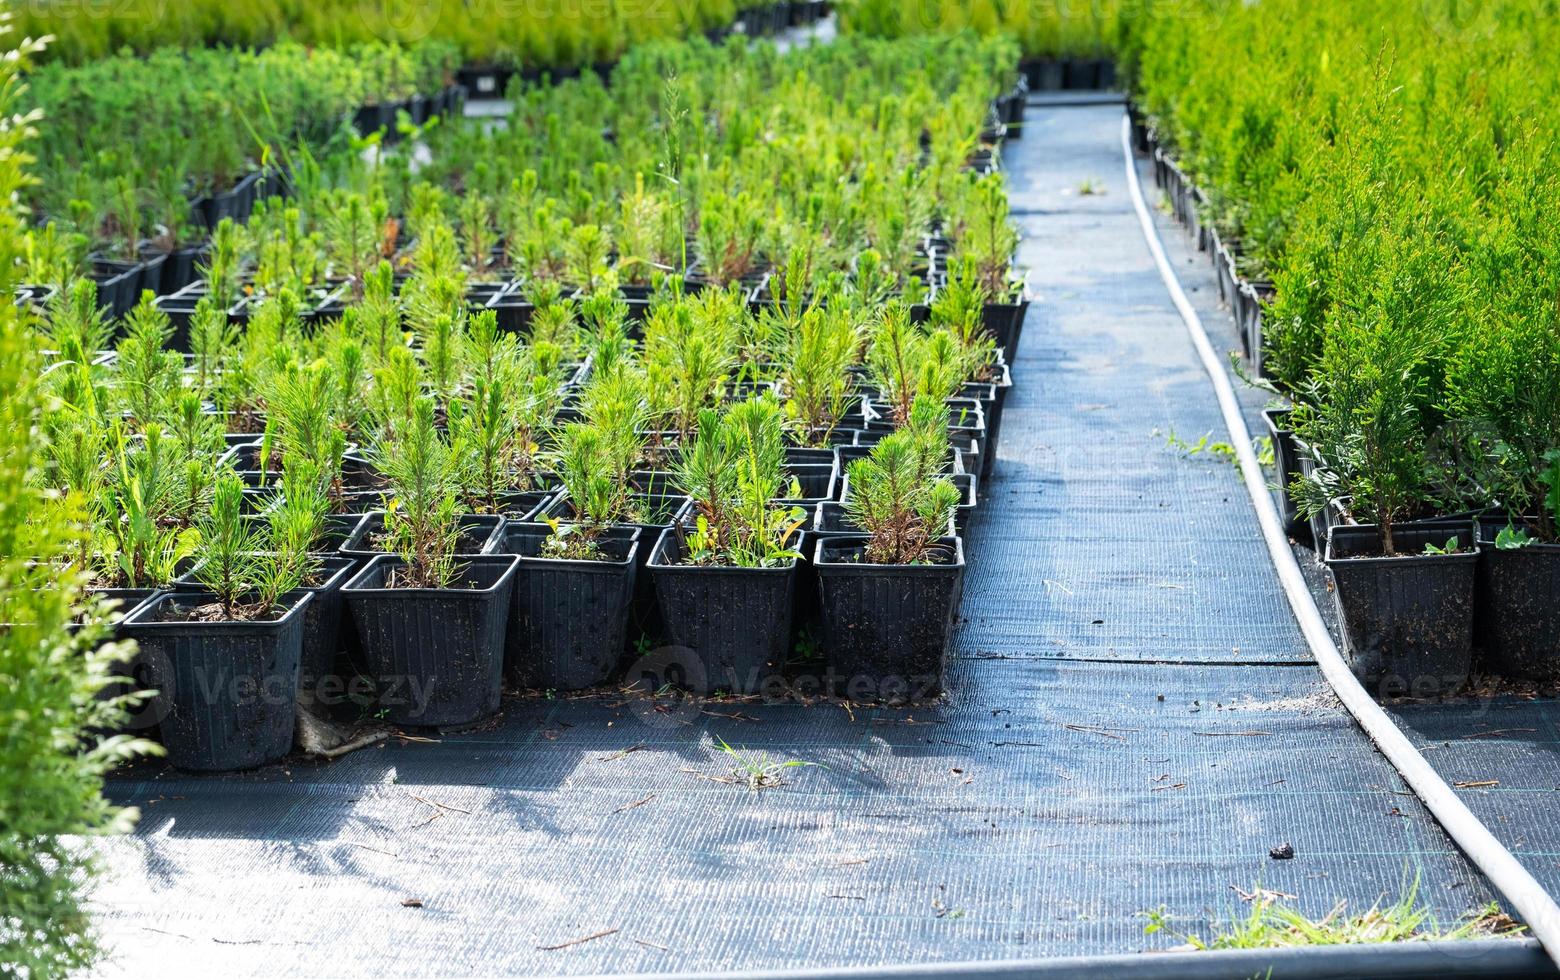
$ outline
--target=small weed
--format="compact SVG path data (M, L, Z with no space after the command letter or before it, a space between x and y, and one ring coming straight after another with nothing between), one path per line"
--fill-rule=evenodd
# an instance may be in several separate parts
M1239 469L1239 457L1233 445L1227 442L1213 440L1211 432L1204 434L1195 444L1184 440L1172 429L1167 434L1156 428L1153 435L1165 438L1166 446L1187 458L1203 456L1216 458ZM1276 462L1271 437L1261 437L1253 440L1253 448L1261 466L1271 466Z
M1429 909L1419 905L1417 877L1396 902L1383 908L1379 902L1364 913L1349 916L1342 901L1321 919L1311 919L1284 902L1295 897L1258 888L1249 893L1236 891L1251 907L1247 914L1232 916L1226 928L1212 922L1215 931L1206 939L1196 933L1179 932L1163 908L1142 914L1148 919L1145 934L1164 932L1180 940L1186 947L1197 950L1242 949L1413 941L1448 941L1487 937L1514 937L1526 931L1493 903L1467 915L1451 929L1442 929L1435 922Z
M1518 529L1509 523L1506 527L1502 528L1497 534L1495 541L1496 548L1500 550L1517 550L1532 544L1536 539L1528 535L1526 531Z
M781 761L773 760L765 753L752 753L734 748L718 736L716 741L734 764L730 775L753 791L784 785L783 773L789 769L819 765L794 759Z
M1078 185L1077 192L1079 196L1091 196L1102 195L1106 192L1103 183L1094 178L1087 178Z
M1457 536L1450 537L1444 547L1438 547L1434 543L1426 542L1423 554L1427 555L1453 555L1460 552L1460 543Z

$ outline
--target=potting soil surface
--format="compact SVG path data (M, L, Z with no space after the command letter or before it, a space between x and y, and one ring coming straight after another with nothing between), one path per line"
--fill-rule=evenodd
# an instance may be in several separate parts
M97 843L110 872L95 894L112 973L345 976L581 973L811 967L1128 952L1177 944L1175 935L1145 933L1145 912L1162 908L1189 932L1245 911L1241 892L1270 888L1318 917L1342 900L1360 910L1418 880L1420 898L1445 922L1492 900L1492 893L1327 692L1285 604L1235 469L1215 455L1176 447L1222 431L1214 397L1141 239L1122 177L1119 105L1032 109L1024 135L1004 151L1036 297L1023 335L997 466L968 534L969 575L948 699L904 710L790 703L662 703L611 696L506 701L501 719L484 730L362 750L330 763L299 759L251 773L199 778L144 764L109 782L112 798L143 810L136 834ZM1519 746L1553 763L1553 720L1509 724L1546 733ZM1518 750L1490 738L1458 750L1492 757ZM1185 272L1211 289L1204 262ZM751 789L748 769L776 785Z

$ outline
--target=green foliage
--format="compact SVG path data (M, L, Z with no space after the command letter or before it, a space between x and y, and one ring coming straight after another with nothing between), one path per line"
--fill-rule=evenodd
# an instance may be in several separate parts
M846 517L870 536L866 551L866 559L879 565L911 565L938 560L938 539L948 533L948 522L959 505L959 488L938 472L947 449L947 435L942 430L941 406L920 402L934 414L929 424L913 424L885 436L866 458L850 462L850 496L846 500ZM941 433L941 454L937 442Z
M38 424L47 406L39 349L44 345L15 305L0 302L0 623L0 759L0 961L7 971L30 977L60 977L90 967L100 953L83 904L96 865L77 837L128 831L137 811L113 807L102 797L102 774L125 759L157 748L127 736L98 737L90 732L116 729L139 697L99 698L115 669L133 650L128 644L106 643L108 610L83 601L87 570L67 563L82 549L92 521L80 508L93 489L79 486L64 496L49 490L43 464L57 453L44 440L52 425ZM0 68L0 200L13 201L28 181L26 148L35 123L17 102L25 88L20 77L41 46L30 41L9 51ZM0 292L8 295L17 284L22 256L20 212L14 207L0 208ZM94 328L80 316L72 329L80 345Z
M573 521L567 525L555 523L544 547L547 554L558 557L592 559L600 557L598 541L601 532L623 519L630 490L625 475L615 464L610 435L590 423L573 423L560 428L553 435L554 448L546 457L558 475L573 513Z
M1197 950L1251 949L1422 941L1450 942L1489 937L1517 938L1526 930L1516 924L1494 903L1464 916L1450 928L1437 925L1430 909L1419 903L1417 875L1395 902L1384 906L1379 902L1363 913L1349 914L1341 902L1321 919L1313 919L1286 903L1287 896L1257 887L1242 897L1251 905L1247 913L1232 915L1228 923L1214 923L1214 931L1209 938L1179 931L1163 908L1146 913L1145 934L1164 933Z
M406 564L396 575L396 586L413 588L448 587L458 572L455 556L460 534L459 514L462 490L470 484L470 458L461 437L442 434L435 423L436 404L431 397L416 395L410 404L408 415L390 417L374 449L375 462L391 485L384 518L388 549L399 555Z
M211 510L198 524L200 561L195 572L197 579L217 597L224 620L239 621L274 618L281 595L299 586L306 574L307 539L302 535L277 534L271 541L245 514L245 484L231 469L215 477ZM282 506L272 512L273 526L280 526L298 512ZM267 546L273 544L286 548L285 552L270 551Z
M848 369L855 363L861 344L863 330L850 309L814 308L803 313L792 329L781 333L776 360L779 361L785 413L792 424L792 434L804 445L827 446L836 427L849 406L856 389Z
M780 408L773 398L761 397L734 404L723 413L711 408L699 412L695 434L680 447L674 480L679 490L694 499L697 512L695 528L685 536L688 563L765 567L779 565L798 557L790 543L806 517L799 508L775 506L785 484L785 455Z

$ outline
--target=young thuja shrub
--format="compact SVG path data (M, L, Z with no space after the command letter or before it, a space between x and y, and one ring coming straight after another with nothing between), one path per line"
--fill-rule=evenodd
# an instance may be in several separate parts
M1395 525L1426 504L1430 467L1422 411L1427 385L1420 370L1426 356L1426 339L1401 324L1385 323L1342 325L1329 341L1329 371L1317 405L1297 419L1297 436L1316 451L1319 477L1298 480L1294 489L1301 512L1310 517L1341 495L1351 495L1355 517L1378 526L1383 556L1397 555L1393 534Z
M412 403L409 417L390 418L374 450L377 465L391 485L391 494L386 502L385 525L387 545L405 564L394 572L389 585L398 588L447 588L459 573L455 556L460 534L459 516L461 492L470 482L468 452L459 436L448 437L438 430L435 403L431 397L418 395Z
M694 499L696 515L693 529L678 526L688 564L769 567L780 565L799 557L791 543L806 517L800 508L775 506L785 484L784 466L785 456L781 410L773 398L761 397L734 404L723 414L713 408L700 411L696 433L680 449L674 479L679 490Z
M101 952L86 901L99 865L82 839L130 831L138 811L111 806L102 791L104 774L135 755L159 751L142 739L93 734L123 728L126 710L141 699L102 696L113 675L132 652L127 645L110 642L106 616L92 615L74 632L70 624L81 619L87 565L63 569L52 559L80 554L90 530L70 498L48 490L36 479L48 449L40 417L52 414L39 381L43 368L38 338L20 309L9 302L0 305L0 616L8 625L0 631L0 717L5 718L5 737L0 740L0 798L6 801L0 836L0 955L6 971L33 978L62 977L90 968ZM21 100L27 87L19 82L42 43L28 42L0 60L0 150L9 162L0 172L0 199L16 201L27 179L28 144L35 132ZM23 210L14 206L0 210L0 295L11 296L21 271Z
M780 377L785 413L790 421L792 436L804 445L823 447L829 445L832 435L856 394L854 380L849 370L856 360L863 332L853 309L835 306L825 309L810 309L800 317L793 331L783 335L785 344L779 353Z
M244 480L230 470L216 476L210 510L197 526L200 561L195 570L196 579L216 596L215 610L192 610L191 617L232 621L264 620L276 616L281 597L301 584L308 564L307 551L274 552L267 549L267 535L244 513ZM290 548L297 544L286 540Z

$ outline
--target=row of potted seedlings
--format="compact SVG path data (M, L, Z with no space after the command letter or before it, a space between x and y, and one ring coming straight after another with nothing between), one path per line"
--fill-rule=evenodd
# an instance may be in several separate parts
M208 770L258 765L288 751L294 693L323 704L361 687L359 706L398 724L448 726L476 722L497 708L502 685L571 691L613 681L749 694L810 677L803 691L894 701L941 691L947 643L962 591L963 531L995 452L1024 302L1000 172L980 173L971 151L991 122L990 86L972 81L955 116L969 131L927 155L919 127L895 133L913 160L951 162L915 222L848 208L810 232L773 201L785 239L752 240L729 195L656 202L675 218L683 261L654 270L639 297L625 288L643 264L629 216L645 208L642 179L596 197L576 192L566 251L557 267L542 231L517 220L500 236L475 192L456 200L436 185L458 144L431 143L435 161L407 192L404 219L386 218L395 166L339 160L346 185L265 202L248 224L220 222L187 310L144 296L118 325L103 317L88 280L65 284L47 305L48 384L62 410L48 417L57 484L81 502L95 532L78 562L127 605L120 630L140 640L139 676L158 695L149 713L177 765ZM868 46L865 60L887 74L912 61L928 76L937 66L916 46ZM488 301L520 280L531 310L506 322ZM523 174L514 195L545 215L561 205L526 189ZM705 47L689 63L708 72L732 54ZM856 191L877 202L895 196L869 176ZM906 255L894 274L878 247ZM759 261L732 262L747 240ZM592 231L585 217L618 214Z
M29 99L53 121L37 154L41 178L30 194L39 226L29 233L28 262L32 282L57 282L79 273L99 282L101 304L115 317L126 314L144 290L169 294L191 283L208 247L209 234L223 219L246 221L258 202L290 193L293 173L285 161L311 158L328 147L346 145L357 134L394 142L406 126L421 126L434 116L460 115L465 92L453 82L454 48L430 42L410 49L391 44L361 45L345 51L312 51L287 43L258 52L237 50L159 51L148 61L125 55L77 67L47 65L31 79Z
M138 601L120 629L141 642L141 678L161 693L154 713L175 763L192 768L237 768L275 759L290 747L293 695L339 692L347 670L368 677L382 716L399 725L459 725L496 710L504 672L520 687L575 690L616 679L627 642L655 622L681 654L628 677L653 689L672 679L697 690L760 693L782 679L794 645L793 616L815 617L827 660L823 692L861 699L922 697L942 689L946 641L957 610L963 564L961 529L978 499L978 479L964 464L994 450L985 422L1002 414L995 382L973 383L952 332L913 325L903 304L891 304L874 327L866 364L854 363L855 344L843 343L830 362L808 359L806 340L771 382L720 382L714 404L698 408L687 431L649 431L639 365L610 359L627 334L619 319L593 354L606 364L550 371L555 407L519 422L493 393L538 391L533 357L487 313L472 320L473 366L457 399L441 406L411 351L398 347L376 383L387 388L370 449L349 453L329 395L337 380L326 366L294 367L276 384L267 439L228 447L211 412L135 432L116 419L100 514L110 542L88 560L138 587L105 595ZM838 416L792 414L826 376ZM815 314L805 329L852 338L850 320ZM188 389L173 412L190 410L199 368L179 364ZM347 633L358 659L346 670L337 658ZM127 363L139 356L131 337L117 353ZM136 511L150 493L158 512ZM203 452L215 462L195 476Z
M1194 154L1200 134L1168 108L1187 68L1169 53L1148 51L1142 79L1155 115L1134 108L1134 141L1154 161L1154 174L1172 209L1213 261L1221 297L1232 307L1256 381L1276 394L1265 416L1278 470L1278 501L1292 531L1331 571L1331 587L1354 673L1382 696L1446 696L1484 675L1523 685L1554 685L1560 677L1560 504L1560 451L1555 450L1560 386L1547 366L1554 350L1549 302L1548 273L1520 259L1552 233L1532 212L1560 194L1551 178L1533 182L1526 150L1504 155L1483 186L1489 200L1466 204L1477 250L1459 255L1436 229L1390 220L1399 203L1374 199L1363 186L1413 202L1442 193L1416 186L1415 179L1453 185L1464 154L1476 151L1429 116L1423 133L1403 131L1354 105L1351 124L1382 135L1343 159L1317 153L1300 182L1318 190L1291 241L1272 236L1284 223L1263 223L1293 181L1292 160L1341 105L1326 91L1292 111L1292 128L1263 142L1290 149L1254 155L1244 184L1213 184L1192 177L1189 155L1223 179L1237 179L1239 167L1220 173L1210 153ZM1198 50L1222 50L1233 30L1254 40L1230 72L1261 83L1222 91L1213 119L1232 120L1309 68L1259 55L1278 9L1244 9L1232 19L1161 26L1198 39L1185 55L1195 67ZM1367 25L1308 8L1297 16L1329 22L1326 31L1413 37L1427 28L1412 17ZM1350 61L1329 84L1349 92L1387 85L1381 106L1392 106L1402 91L1369 65ZM1425 165L1414 179L1400 172L1392 140L1406 140L1416 158L1449 159L1448 167ZM1415 46L1414 67L1451 57L1429 42ZM1206 140L1246 140L1238 129L1206 133ZM1262 238L1262 261L1242 245L1242 235ZM1354 283L1376 283L1364 301ZM1348 217L1370 205L1371 221ZM1484 213L1505 215L1486 227ZM1524 44L1510 35L1495 44ZM1395 272L1380 272L1387 255Z

